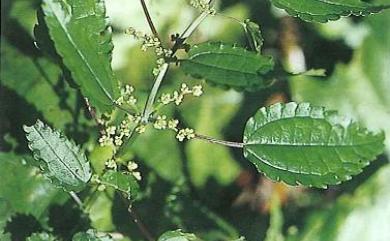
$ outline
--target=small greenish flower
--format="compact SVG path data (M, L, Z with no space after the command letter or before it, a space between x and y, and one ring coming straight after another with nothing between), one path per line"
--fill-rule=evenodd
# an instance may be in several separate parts
M179 130L176 136L177 139L181 142L185 139L191 139L195 138L195 134L194 130L189 128L187 128Z
M167 119L166 121L167 117L164 115L160 116L157 116L156 120L153 125L154 128L161 130L166 129L167 125Z

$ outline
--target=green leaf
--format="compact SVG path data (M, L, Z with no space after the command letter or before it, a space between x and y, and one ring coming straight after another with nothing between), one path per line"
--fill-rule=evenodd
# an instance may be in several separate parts
M287 104L276 104L259 110L254 117L250 118L246 124L244 136L244 154L259 170L272 179L278 181L283 181L288 184L293 185L301 184L306 186L325 187L329 184L333 185L349 179L362 171L362 168L368 165L370 161L383 152L384 133L374 134L347 119L340 117L336 112L328 111L321 107L312 106L308 103L297 104L292 102Z
M240 90L252 91L264 88L270 85L271 81L266 80L265 74L266 74L273 69L274 65L272 58L268 56L263 56L257 53L248 51L240 47L233 46L220 43L203 43L198 45L193 46L189 52L189 58L182 61L181 66L184 72L191 75L196 78L203 78L210 82L215 84L229 87Z
M26 241L55 241L56 239L56 238L49 234L44 232L45 233L35 233L31 235L31 236L26 239Z
M55 65L51 63L45 58L32 58L26 55L24 55L10 44L6 39L1 38L1 84L10 89L15 91L18 95L26 99L26 101L34 106L44 116L46 120L55 125L55 127L62 128L68 123L71 123L73 119L70 111L62 109L60 106L62 101L60 97L56 92L55 89L59 79L61 70Z
M11 241L11 234L9 233L3 233L0 229L0 240L3 241Z
M158 239L158 241L194 241L199 240L194 234L190 233L185 233L180 230L176 230L174 231L168 231L161 235Z
M17 155L13 153L0 153L0 175L1 179L0 184L0 230L5 226L7 219L16 213L28 215L32 215L34 217L45 227L47 227L48 216L49 212L49 205L62 204L68 199L68 195L61 190L55 187L45 178L40 174L38 169L27 164L33 161L31 156Z
M111 170L108 170L101 178L100 182L103 184L113 188L123 193L130 199L134 199L137 195L139 191L139 186L136 180L132 174L131 173L119 172Z
M113 103L117 96L117 84L111 66L111 52L113 48L111 40L111 31L108 25L105 10L104 2L101 0L73 0L69 1L51 0L44 0L42 6L43 11L45 16L45 20L49 30L49 34L54 42L56 50L63 59L64 64L70 71L75 82L79 85L84 96L88 98L94 107L102 112L109 111Z
M261 49L264 41L259 25L253 22L251 22L248 18L244 23L244 28L249 40L249 43L252 49L257 52L260 53L261 53Z
M72 241L113 241L113 240L109 235L103 234L99 234L94 230L91 229L85 232L80 232L76 234L73 236Z
M90 165L84 153L71 141L57 131L53 131L50 127L45 125L39 120L37 120L36 124L32 126L23 126L24 131L26 132L26 136L29 143L29 147L33 152L35 160L39 160L44 174L51 179L53 183L63 188L68 191L79 191L83 189L91 177Z
M281 8L287 11L290 15L301 18L306 21L312 21L324 23L330 20L336 20L343 16L355 15L356 16L362 16L378 12L390 6L379 5L375 5L359 0L302 0L298 1L294 0L270 0L276 7Z
M320 80L304 76L292 78L290 82L292 96L294 101L303 102L303 101L333 109L337 109L359 121L369 128L375 130L384 130L387 137L390 135L390 96L390 74L388 66L390 66L390 33L387 29L387 25L390 21L390 14L372 15L364 19L364 23L370 33L364 40L361 46L354 51L353 57L349 64L337 64L335 70L331 76L325 80ZM390 137L385 140L387 154L390 154Z

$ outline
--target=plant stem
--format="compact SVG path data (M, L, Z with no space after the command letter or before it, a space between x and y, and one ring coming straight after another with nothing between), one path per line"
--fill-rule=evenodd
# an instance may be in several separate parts
M84 209L84 206L81 200L75 192L71 191L69 193L72 198L78 205L82 211L86 211Z
M184 31L178 38L172 48L172 56L174 55L179 48L196 29L200 24L209 14L208 12L202 12L197 18L192 21L190 25L188 25L186 29Z
M131 203L128 207L128 212L131 216L133 220L136 224L138 228L141 232L146 238L149 241L153 241L155 240L144 224L142 223L138 217L138 216L132 208Z
M149 26L154 36L160 40L160 38L157 31L151 18L150 14L146 5L145 0L140 0L143 10L147 20Z
M237 148L244 148L245 144L244 143L236 142L227 141L216 139L212 137L207 136L198 134L195 134L195 138L209 142L209 143L218 144L230 147Z
M149 120L150 115L153 111L153 107L156 96L162 82L162 81L168 70L169 65L168 63L164 63L161 67L160 71L156 78L151 91L148 97L143 113L141 120L143 123L147 123Z

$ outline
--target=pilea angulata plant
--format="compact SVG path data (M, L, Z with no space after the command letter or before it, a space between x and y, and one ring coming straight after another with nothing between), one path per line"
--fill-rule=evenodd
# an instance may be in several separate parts
M247 121L246 125L236 127L243 130L241 142L217 139L182 123L167 109L181 105L188 98L202 98L205 84L245 92L251 92L269 88L292 75L323 76L323 70L312 70L293 73L282 68L279 60L262 52L263 40L261 25L247 19L239 19L220 14L214 6L214 0L194 0L188 1L199 13L181 33L174 33L170 36L162 36L157 30L144 0L133 2L141 6L150 29L150 35L130 26L123 34L140 42L142 51L153 51L156 57L155 67L151 71L155 81L146 95L128 84L122 84L116 77L111 66L113 44L111 29L106 13L104 0L42 0L41 8L38 12L38 23L34 29L36 46L59 65L67 78L81 93L85 106L99 131L96 141L102 146L109 146L112 154L101 172L93 170L87 157L77 145L62 134L39 120L33 126L24 126L29 147L40 166L43 174L52 180L55 185L66 190L83 209L84 203L77 193L88 188L104 191L108 188L113 188L130 201L129 212L131 212L131 203L136 199L142 175L136 162L126 159L126 152L137 138L152 129L164 132L175 132L176 139L170 140L180 142L198 140L207 142L211 145L221 145L241 149L245 158L256 166L258 171L274 181L317 188L323 188L343 182L358 174L384 150L384 133L373 132L335 111L309 103L279 103L260 108ZM377 13L390 6L376 5L358 0L343 1L339 0L320 1L270 0L275 7L283 9L289 14L307 21L323 23L351 15L359 16ZM247 46L240 46L234 43L212 42L186 43L206 18L223 18L233 24L239 24L247 38ZM188 83L180 83L175 90L168 92L161 91L172 67L194 79ZM179 231L170 231L161 236L158 240L196 240L196 236ZM99 235L93 231L76 234L73 240L111 240L109 236Z

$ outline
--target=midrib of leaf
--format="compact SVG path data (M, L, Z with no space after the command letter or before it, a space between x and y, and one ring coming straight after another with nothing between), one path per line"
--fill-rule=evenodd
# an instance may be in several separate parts
M327 174L321 174L313 172L313 173L306 172L302 171L296 171L293 169L288 169L278 166L276 166L263 158L259 156L254 152L250 149L247 149L248 152L260 160L265 164L279 170L290 172L298 174L315 175L321 176Z
M57 158L72 174L78 179L83 182L85 182L75 173L74 173L72 169L60 158L54 150L54 146L53 148L49 141L48 143L46 140L39 130L33 124L32 128L38 133L41 138L46 144L54 154ZM73 148L69 148L68 144L69 144L65 139L65 144L67 145L68 149L70 149L72 154L76 160L78 160L77 156L75 154L72 149Z
M51 10L54 14L55 18L68 38L68 39L82 60L82 61L87 67L89 71L94 77L99 86L103 91L106 96L113 102L114 101L112 97L102 84L99 78L93 70L93 69L89 64L85 56L83 55L74 41L70 33L69 33L64 25L57 14L57 11L54 10L52 6L52 4L49 4Z

